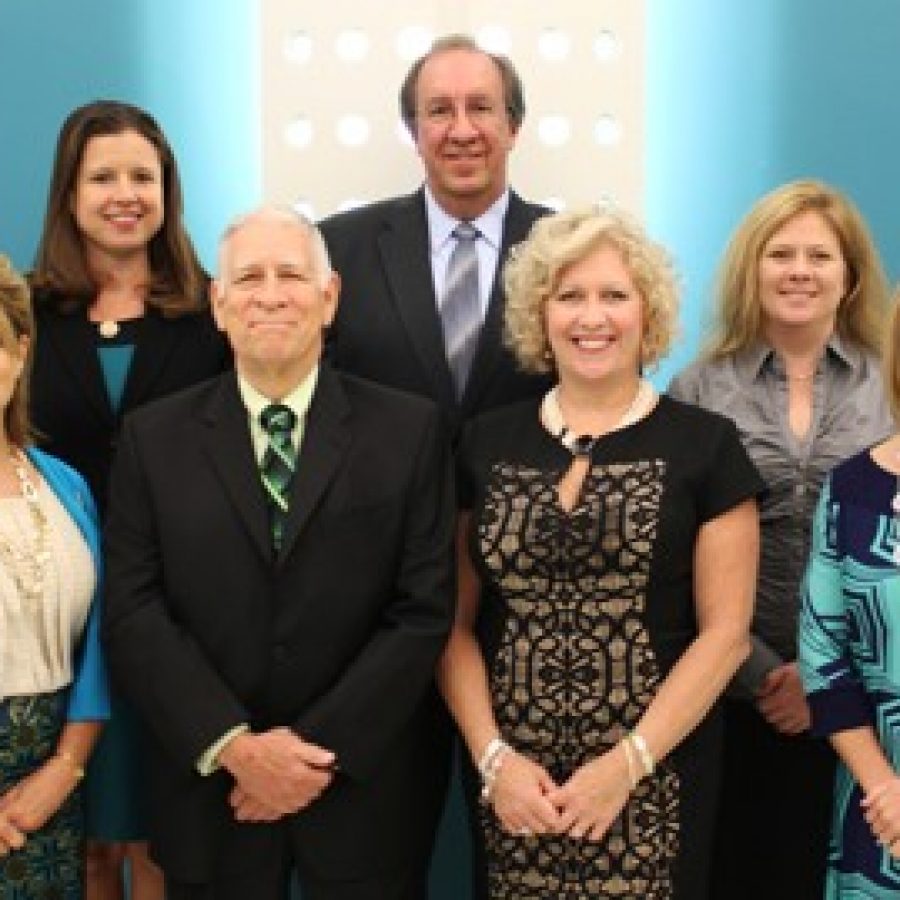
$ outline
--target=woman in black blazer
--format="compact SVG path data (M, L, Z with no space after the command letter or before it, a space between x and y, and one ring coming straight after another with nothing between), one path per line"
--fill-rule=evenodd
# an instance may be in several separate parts
M206 276L183 226L181 189L174 154L156 122L144 111L123 103L100 100L71 112L59 135L43 230L32 278L38 328L32 384L32 417L48 451L70 463L87 479L102 512L106 505L108 475L123 414L138 406L217 374L230 365L230 355L208 312ZM136 900L163 900L163 880L146 853L138 729L129 710L114 702L113 717L93 757L86 788L87 828L87 899L124 898L123 859L130 860L132 895Z

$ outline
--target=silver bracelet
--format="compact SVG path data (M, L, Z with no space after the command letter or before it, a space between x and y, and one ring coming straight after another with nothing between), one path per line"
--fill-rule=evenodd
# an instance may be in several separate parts
M628 735L628 739L635 751L642 768L644 776L651 776L655 769L655 761L648 747L646 740L636 731L631 731Z
M480 795L482 802L486 804L491 800L497 777L505 756L513 750L505 741L498 737L489 742L478 763L478 769L482 779L482 787Z

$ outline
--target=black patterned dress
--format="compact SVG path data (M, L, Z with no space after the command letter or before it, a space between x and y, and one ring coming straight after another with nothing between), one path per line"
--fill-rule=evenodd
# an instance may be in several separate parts
M598 441L577 504L568 512L558 502L557 485L572 462L571 454L541 426L535 400L480 417L468 427L460 451L461 504L474 512L470 551L484 585L477 630L487 664L494 712L504 738L518 750L538 761L560 783L582 764L611 748L637 723L672 666L697 634L692 588L694 543L701 524L760 492L762 485L729 420L663 396L649 416ZM490 808L474 805L476 858L487 870L479 893L495 900L572 900L583 898L633 898L637 900L704 899L719 762L719 722L716 710L634 792L602 843L557 836L521 837L504 833Z

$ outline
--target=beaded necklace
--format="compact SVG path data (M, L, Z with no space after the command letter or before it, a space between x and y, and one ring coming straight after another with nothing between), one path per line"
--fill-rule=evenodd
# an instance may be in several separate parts
M50 558L49 537L49 520L39 501L38 491L29 474L21 451L10 450L10 457L31 521L33 529L33 538L28 541L23 533L21 542L14 542L0 532L0 558L10 574L23 601L32 605L40 605L43 600L47 567Z
M588 456L601 436L576 435L566 426L560 405L557 385L546 394L540 408L540 416L542 423L549 433L556 438L575 456ZM647 379L640 379L634 398L617 423L611 428L609 432L620 430L633 424L645 415L649 410L656 398L656 391Z

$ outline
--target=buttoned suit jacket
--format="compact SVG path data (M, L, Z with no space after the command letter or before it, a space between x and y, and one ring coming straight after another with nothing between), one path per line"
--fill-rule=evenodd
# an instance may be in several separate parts
M107 542L108 595L105 626L110 666L152 733L152 851L171 879L190 882L208 880L230 845L245 848L225 865L248 866L287 829L300 865L320 877L358 877L405 862L422 840L422 795L429 777L429 721L422 702L451 624L454 595L452 490L448 444L438 410L431 404L321 366L293 479L282 551L273 559L268 516L246 416L233 373L146 407L126 420L112 477ZM226 800L234 782L224 770L203 778L194 767L202 752L242 721L257 731L283 725L337 754L340 770L328 790L305 810L274 825L237 825Z
M465 420L485 410L540 394L549 388L549 378L522 372L511 351L502 344L503 302L501 268L512 246L524 240L535 220L549 211L545 208L525 201L511 190L504 222L499 260L477 349L463 397L457 402L445 351L430 261L429 235L424 193L421 189L410 195L386 200L328 218L320 224L335 269L341 277L341 292L336 317L328 338L328 357L338 368L378 382L431 398L440 405L455 435Z
M216 329L208 312L166 319L156 309L149 309L141 325L119 410L112 410L96 348L96 330L81 311L63 313L45 300L37 305L36 334L30 389L31 420L39 433L39 446L65 461L85 478L104 518L109 473L123 416L139 406L215 376L231 366L231 354L221 333Z

